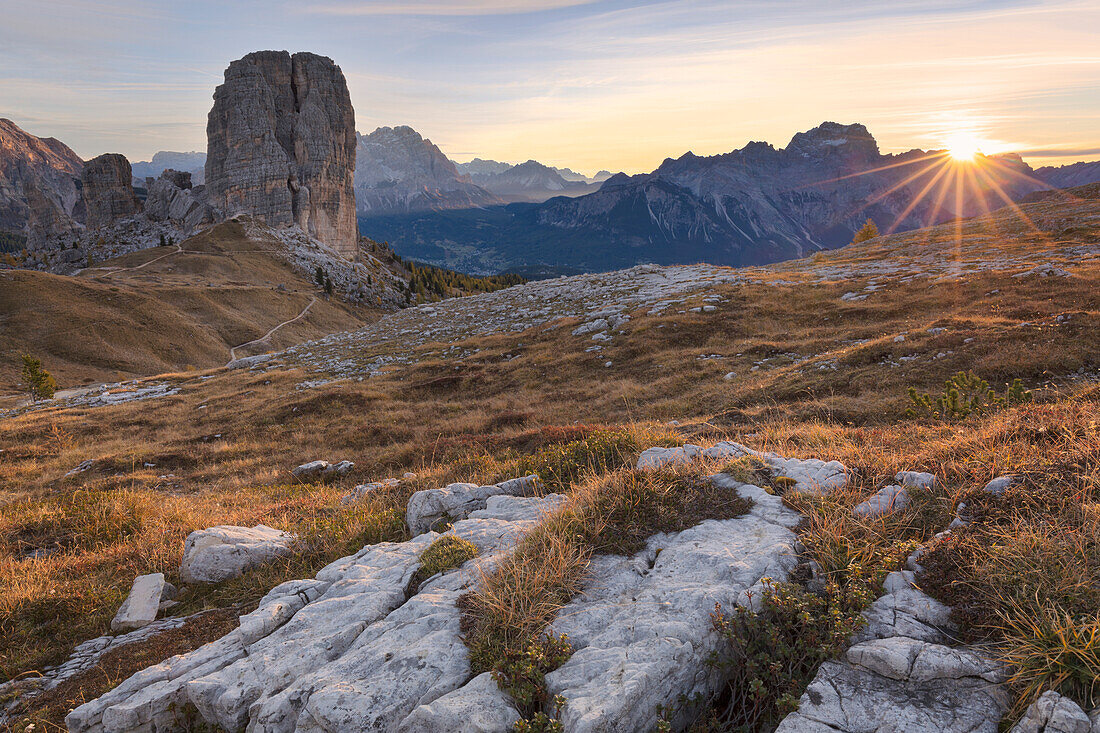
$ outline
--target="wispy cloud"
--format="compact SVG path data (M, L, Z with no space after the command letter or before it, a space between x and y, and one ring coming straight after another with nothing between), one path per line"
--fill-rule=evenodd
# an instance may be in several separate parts
M1037 158L1059 158L1096 156L1100 155L1100 147L1095 147L1091 148L1059 148L1028 150L1018 151L1021 156Z
M325 15L348 16L405 15L457 16L506 15L546 11L592 4L600 0L406 0L402 2L394 2L370 0L356 0L349 2L300 5L295 8L298 12Z

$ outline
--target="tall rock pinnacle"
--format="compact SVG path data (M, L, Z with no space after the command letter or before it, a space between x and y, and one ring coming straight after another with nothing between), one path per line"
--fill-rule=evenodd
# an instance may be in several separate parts
M331 59L309 53L290 54L284 51L263 51L250 54L230 64L214 94L214 104L208 118L208 153L205 172L207 198L227 215L249 214L274 227L296 224L346 258L354 259L357 251L357 228L353 183L356 142L354 114L344 75Z

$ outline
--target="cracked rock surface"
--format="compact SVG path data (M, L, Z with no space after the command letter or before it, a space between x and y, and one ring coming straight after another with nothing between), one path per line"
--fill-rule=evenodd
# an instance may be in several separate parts
M1003 681L1001 670L991 661L969 649L949 646L953 629L949 619L950 609L913 587L913 572L892 572L884 585L887 592L863 614L868 623L855 637L843 659L826 661L799 701L799 709L785 718L775 733L901 733L909 730L942 733L995 733L1009 703L1008 694L999 683Z

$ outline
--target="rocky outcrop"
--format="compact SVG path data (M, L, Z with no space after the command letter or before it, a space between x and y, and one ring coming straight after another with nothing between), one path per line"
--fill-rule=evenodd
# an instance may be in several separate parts
M407 503L406 520L412 534L417 535L428 531L441 521L452 522L466 517L473 511L484 509L490 497L501 495L521 496L536 494L541 482L536 473L528 476L508 480L494 485L479 486L467 483L455 483L439 489L422 490L414 493Z
M501 199L473 183L468 175L461 173L437 146L408 126L380 127L370 134L357 136L355 189L357 210L364 215L382 215L418 211L472 208L504 203Z
M90 229L99 229L136 214L142 210L142 206L134 192L132 184L132 169L125 156L117 153L107 153L99 156L87 162L81 172L82 194L85 206L86 226Z
M184 234L190 234L205 225L214 223L216 219L216 211L206 202L203 187L194 188L192 184L192 173L166 169L156 178L146 178L147 196L144 209L146 216L152 221L167 221L176 224Z
M486 506L447 532L476 544L481 557L423 584L410 599L405 590L420 565L420 554L440 535L429 532L406 542L371 545L322 569L314 579L289 581L268 592L255 611L242 617L240 627L221 639L134 675L109 693L74 710L66 720L70 731L121 732L186 729L176 713L190 702L205 721L232 730L280 731L355 730L426 730L412 725L417 720L451 719L454 711L470 708L465 699L446 696L472 683L479 699L501 701L482 680L473 677L459 627L461 612L455 601L479 580L478 563L496 561L545 513L560 505L564 497L552 495L533 499L505 496L491 497ZM509 719L508 707L490 710L485 717L491 722Z
M353 186L356 144L353 107L342 71L330 59L309 53L290 54L284 51L261 51L232 62L225 71L224 83L216 89L207 127L206 193L211 203L229 217L246 213L271 226L296 225L346 258L355 259L358 239Z

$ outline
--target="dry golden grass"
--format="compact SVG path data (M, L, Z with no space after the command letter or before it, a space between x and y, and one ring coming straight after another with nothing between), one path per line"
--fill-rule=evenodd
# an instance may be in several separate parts
M367 542L404 537L403 506L410 490L458 481L493 481L550 466L569 444L595 434L626 433L634 443L611 441L606 460L585 467L613 472L632 451L674 440L706 443L728 438L791 456L841 460L860 477L850 491L798 506L809 514L803 538L836 574L860 563L880 571L897 563L905 549L941 530L961 499L989 518L981 527L1003 531L1014 511L1034 530L1049 504L1060 516L1097 511L1097 389L1075 375L1080 367L1093 377L1100 366L1100 262L1081 260L1073 278L1013 279L1010 272L978 274L930 289L925 281L897 282L864 302L845 303L838 298L861 283L841 282L799 287L723 286L716 290L728 299L714 313L633 314L626 334L605 345L599 356L584 352L591 342L570 335L571 324L460 341L474 355L454 362L431 357L360 382L345 379L314 390L296 387L314 376L291 366L260 372L178 372L160 377L181 389L172 397L100 408L50 408L0 422L0 679L57 662L80 640L102 633L136 574L160 571L175 580L185 535L212 524L261 522L301 534L300 554L221 586L189 589L179 612L252 603L278 581L310 575L322 564ZM487 607L499 606L528 639L574 590L588 554L617 546L569 541L550 524L527 539L540 550L486 586ZM997 386L1018 376L1035 392L1036 403L958 424L904 421L907 386L932 392L959 369L971 369ZM944 483L901 515L879 522L857 522L849 509L901 470L933 471ZM353 473L332 486L291 484L290 468L315 458L356 461ZM983 483L1004 472L1021 474L1033 500L1003 506L975 500ZM401 474L413 470L419 479L348 508L338 500L354 484ZM820 262L906 256L890 238L863 251L829 253ZM1077 232L1052 214L1044 224L1062 240L1094 242L1094 224ZM575 506L585 494L586 478L557 471ZM1027 234L985 245L1015 256L1028 252ZM810 278L809 262L768 269L780 279ZM1011 555L967 567L972 580ZM90 471L66 479L64 474L87 458L97 461ZM35 549L54 552L38 559L25 559ZM699 295L680 308L702 304Z

